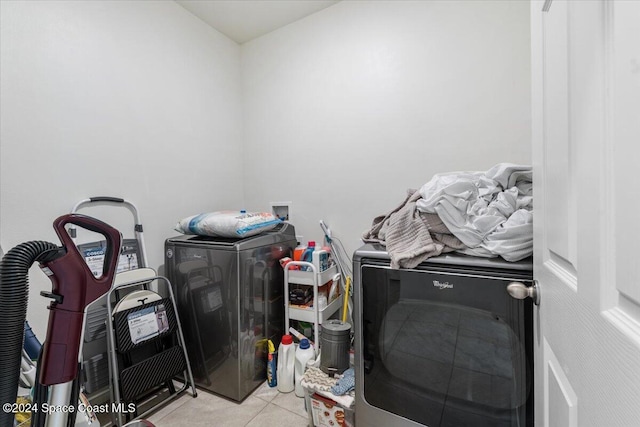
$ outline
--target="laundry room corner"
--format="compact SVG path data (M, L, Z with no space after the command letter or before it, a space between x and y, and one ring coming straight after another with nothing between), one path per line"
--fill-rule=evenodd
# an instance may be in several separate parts
M371 220L402 201L408 188L418 189L436 173L463 170L487 170L499 160L521 164L530 164L530 64L529 10L526 2L360 2L344 1L241 45L241 57L244 133L244 193L248 209L259 209L276 200L292 200L296 232L307 240L321 240L322 234L317 222L323 218L342 238L350 254L358 247L362 233L371 225Z
M157 268L163 263L163 241L176 233L171 229L181 217L217 206L242 206L241 109L238 45L173 2L47 2L1 1L1 74L0 243L5 252L20 242L32 239L57 240L50 225L56 217L69 212L77 201L92 196L117 196L136 201L145 222L150 267ZM36 333L44 337L47 313L45 299L38 297L29 305L29 318ZM118 229L127 230L130 217L97 210L95 216L109 219ZM31 284L33 296L51 286L46 279L35 274Z

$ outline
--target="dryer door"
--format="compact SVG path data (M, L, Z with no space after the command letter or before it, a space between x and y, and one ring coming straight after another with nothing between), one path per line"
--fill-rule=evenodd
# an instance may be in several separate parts
M362 329L359 376L358 405L356 410L359 419L366 418L365 425L411 425L417 423L433 427L455 427L465 425L496 427L533 426L531 334L531 301L515 300L506 293L506 286L513 278L498 277L479 272L456 272L450 269L393 270L386 267L366 265L361 270Z

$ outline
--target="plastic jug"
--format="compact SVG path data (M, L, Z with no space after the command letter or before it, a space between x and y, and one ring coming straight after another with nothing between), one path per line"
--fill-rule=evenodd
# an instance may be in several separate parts
M308 339L303 338L295 352L295 394L299 397L304 397L304 390L301 384L302 379L307 366L307 361L315 359L315 352Z
M277 388L279 392L287 393L294 390L294 380L295 358L295 348L293 344L292 336L287 334L283 336L278 350L277 365Z

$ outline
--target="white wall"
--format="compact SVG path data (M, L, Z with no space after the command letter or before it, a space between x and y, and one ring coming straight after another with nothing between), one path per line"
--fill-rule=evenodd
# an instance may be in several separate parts
M71 1L15 2L1 1L1 80L0 243L5 252L19 243L34 239L59 242L51 226L54 219L68 212L76 202L89 196L106 195L123 197L136 203L142 215L150 264L154 269L163 264L163 239L176 234L172 229L178 219L190 214L242 205L241 109L240 96L239 47L173 2L161 1L128 2L92 2ZM50 289L50 282L37 270L30 275L32 283L28 318L40 337L44 337L48 301L38 296L40 290ZM132 236L132 218L126 209L108 211L87 209L80 212L99 217Z
M58 242L50 223L57 217L68 212L77 201L93 195L113 195L132 200L141 210L151 267L163 264L163 244L178 219L197 212L238 207L269 209L269 201L292 201L293 221L304 240L322 238L317 221L324 218L351 251L359 245L359 238L374 216L388 211L401 201L407 188L422 186L434 173L455 170L483 170L500 161L530 163L529 82L529 14L526 2L345 1L240 47L170 1L123 2L1 1L0 240L4 252L22 242L35 239ZM41 272L33 271L28 317L40 336L44 336L47 301L36 295L51 285ZM119 209L82 210L108 222L127 233L131 226L129 213Z
M292 201L292 221L305 240L323 237L317 221L323 218L342 239L350 252L360 244L360 237L376 215L388 212L403 200L407 188L418 188L436 173L460 170L485 170L499 162L530 163L530 47L528 2L450 1L345 1L241 46L242 56L245 146L245 196L248 209L268 209L270 201Z

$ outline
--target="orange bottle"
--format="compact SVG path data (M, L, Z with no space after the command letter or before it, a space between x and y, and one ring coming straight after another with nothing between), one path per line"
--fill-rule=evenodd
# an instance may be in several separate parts
M302 258L304 253L307 248L306 246L301 246L303 245L299 246L294 249L293 258L294 261L302 261Z

